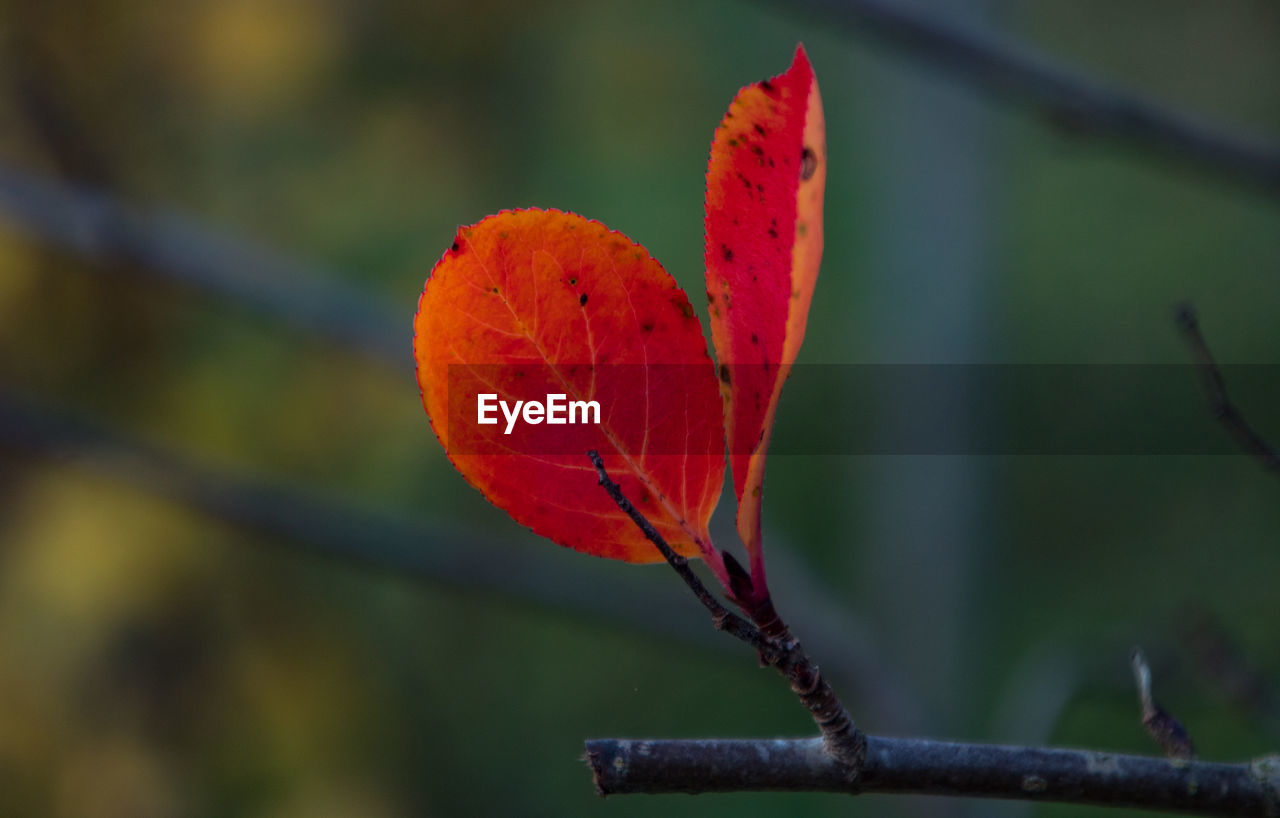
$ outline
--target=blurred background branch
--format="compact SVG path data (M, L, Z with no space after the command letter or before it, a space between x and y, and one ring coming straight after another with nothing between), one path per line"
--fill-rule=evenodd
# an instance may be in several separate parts
M8 165L0 165L0 208L12 224L44 242L82 257L86 262L126 264L155 276L222 298L234 305L375 357L403 371L412 370L411 346L403 330L405 319L358 288L341 284L338 277L172 212L144 213L102 190L81 189Z
M1161 156L1271 194L1280 194L1280 147L1275 142L1244 136L1143 96L1111 86L1031 46L975 23L975 16L940 15L937 8L892 0L797 0L789 5L841 26L851 35L873 38L937 66L948 79L965 81L985 91L997 93L1044 116L1048 123L1073 136L1114 140L1134 148L1134 157Z
M675 642L741 660L748 655L730 641L696 626L698 607L647 572L601 572L599 561L552 561L541 551L452 529L438 521L374 512L337 497L220 472L158 447L123 437L90 422L75 419L54 408L35 404L0 387L0 446L18 452L75 464L248 530L267 535L276 543L307 553L337 559L356 567L452 586L468 592L489 595L635 631L646 636ZM915 704L875 652L861 625L829 610L822 617L840 633L824 640L834 650L823 664L886 723L906 730L921 720ZM796 608L808 615L817 589L800 590L785 579L782 587L793 592ZM599 592L601 583L609 583L608 594Z

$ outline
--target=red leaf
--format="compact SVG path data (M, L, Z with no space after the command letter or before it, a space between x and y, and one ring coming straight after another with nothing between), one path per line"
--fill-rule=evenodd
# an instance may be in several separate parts
M599 486L586 450L599 450L613 478L679 554L707 557L717 575L725 570L706 530L721 489L724 469L722 408L704 338L685 294L644 248L599 223L555 210L505 211L459 231L456 240L432 272L421 297L415 323L415 348L419 385L432 426L456 468L493 503L536 532L579 551L632 562L661 561L660 554ZM543 399L554 393L600 404L600 424L558 425L516 421L508 434L502 411L496 425L477 424L477 401L486 392L508 401Z
M798 47L791 68L782 75L745 87L739 92L715 134L706 178L706 276L713 341L721 367L726 414L731 467L738 501L737 527L751 557L753 582L763 588L760 513L765 458L781 388L801 346L824 241L822 216L827 156L823 113L816 81L803 47Z

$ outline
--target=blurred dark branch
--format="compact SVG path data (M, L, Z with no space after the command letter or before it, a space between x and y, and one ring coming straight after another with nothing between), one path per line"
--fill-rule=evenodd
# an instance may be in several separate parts
M1032 48L973 25L941 20L937 15L900 0L793 0L786 7L804 10L841 25L853 33L869 34L945 69L948 76L960 77L982 89L996 92L1045 115L1048 120L1071 133L1126 143L1240 183L1261 188L1272 195L1280 194L1280 147L1233 134L1153 101L1108 86Z
M573 616L576 621L618 625L658 639L727 655L733 646L710 631L688 626L691 609L686 595L655 581L651 571L590 560L539 545L513 543L450 529L438 522L367 510L333 496L212 470L165 448L134 439L15 394L0 386L0 462L8 466L14 456L48 458L68 463L204 513L214 519L262 535L298 552L337 559L355 566L516 601ZM855 625L829 665L884 722L905 730L917 726L921 718L916 705L867 644L855 636L861 631ZM606 573L608 592L600 590Z
M272 319L365 352L406 370L412 366L411 342L404 328L410 325L410 310L399 316L354 287L343 286L336 277L169 212L143 213L106 194L54 182L13 167L0 165L0 214L32 236L94 262L133 265L147 273L222 297Z
M597 621L619 622L644 633L715 648L720 640L693 637L680 610L667 610L684 598L678 594L655 606L649 575L643 583L628 583L624 576L605 594L598 591L600 577L586 569L594 564L574 559L558 565L552 554L444 528L441 524L366 510L332 496L215 471L161 447L121 436L94 424L28 401L0 387L0 451L9 463L9 452L66 462L204 513L219 521L265 536L302 552L335 558L365 567L469 590L490 592Z
M12 37L12 48L4 65L6 77L23 124L29 128L33 142L42 150L62 177L101 188L111 188L115 182L111 164L105 157L99 140L89 137L73 105L68 103L65 78L57 60L48 48L48 43L34 37ZM14 30L37 31L49 22L43 18L47 10L35 4L20 4L7 10L17 18L9 20Z
M1200 330L1196 311L1192 305L1184 304L1177 309L1176 323L1189 344L1193 357L1201 372L1212 414L1236 440L1243 450L1254 457L1265 468L1280 476L1280 454L1252 428L1229 398L1223 376Z
M1189 648L1195 670L1210 683L1221 690L1233 707L1273 741L1280 742L1280 696L1272 682L1251 663L1240 646L1219 619L1206 609L1191 607L1184 612L1178 629L1182 643Z
M1272 816L1280 809L1280 756L1261 757L1250 763L1226 764L1128 755L1084 750L976 744L868 736L867 753L861 776L852 784L842 776L842 768L825 753L820 739L692 740L593 740L586 742L586 757L600 795L635 793L700 793L778 790L859 793L902 793L980 797L1130 807L1205 815Z

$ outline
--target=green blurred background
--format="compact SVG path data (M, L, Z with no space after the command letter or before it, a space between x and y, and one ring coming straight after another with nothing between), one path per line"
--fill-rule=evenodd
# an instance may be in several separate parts
M425 422L411 368L411 319L423 280L460 225L513 206L555 206L599 219L645 244L692 294L701 288L703 173L712 132L738 87L784 69L803 40L819 77L829 126L828 244L801 362L1183 363L1187 354L1170 321L1175 302L1193 299L1220 360L1280 364L1280 202L1271 194L1049 121L864 33L778 3L200 0L172 4L7 0L0 5L0 187L21 190L0 213L0 611L0 816L818 815L1067 815L1083 810L911 798L765 795L596 798L580 755L587 736L803 736L813 727L781 681L710 624L664 568L607 564L542 542L485 503L452 469ZM1141 643L1154 661L1157 696L1187 724L1204 757L1235 760L1279 748L1280 501L1274 479L1245 457L778 457L770 463L765 519L777 601L866 728L898 733L1155 752L1140 728L1127 651ZM1280 7L1272 2L1063 2L930 4L931 13L981 21L1096 76L1237 131L1280 138ZM53 238L28 225L26 207L66 215L68 206L128 208L138 222L71 225ZM838 411L782 400L781 429L840 422ZM1257 427L1280 439L1280 405L1244 405ZM228 286L173 277L187 263L243 279ZM131 239L133 229L173 239L165 257ZM24 186L54 180L71 199L43 201ZM717 525L731 542L731 495Z

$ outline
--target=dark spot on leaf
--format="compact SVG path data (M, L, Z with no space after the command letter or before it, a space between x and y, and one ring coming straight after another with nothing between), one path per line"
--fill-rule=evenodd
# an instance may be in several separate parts
M756 123L753 127L756 133L763 137L767 136L767 132L760 124Z
M585 306L588 300L588 295L584 293L580 295L579 300L580 306Z
M709 305L715 303L716 297L709 289L706 293Z
M642 331L646 333L654 331L655 325L651 320L642 324L641 327Z
M682 298L677 298L672 300L673 303L686 319L693 317L693 311L691 306L687 301Z
M754 344L758 344L759 340L757 334L753 333L750 336L750 341Z
M758 145L754 145L751 152L758 156L762 156L764 152L762 147Z
M758 191L763 194L763 188L762 184L758 183L756 185L757 192Z
M569 285L573 286L577 284L577 278L572 276L569 280Z
M774 87L770 81L767 79L762 81L758 84L762 90L767 93L774 93Z
M731 147L738 147L738 140L735 138L730 138L728 141L728 145Z
M496 286L492 288L492 292L496 294L499 292L498 286L497 288Z
M769 167L771 168L775 168L776 166L774 161L772 157L770 157L767 161Z
M777 239L779 234L775 227L770 227L767 232L772 238Z
M734 257L733 251L726 245L722 245L722 253L725 261L732 261Z
M718 374L720 379L724 384L729 385L731 381L730 378L729 365L721 363L718 369Z
M459 242L455 240L451 246L451 250L455 253L459 251L461 246Z
M801 181L810 179L816 171L818 161L815 153L810 147L806 146L802 149L801 160Z
M747 177L743 174L741 172L737 172L737 177L744 185L749 191L751 187L751 183Z

